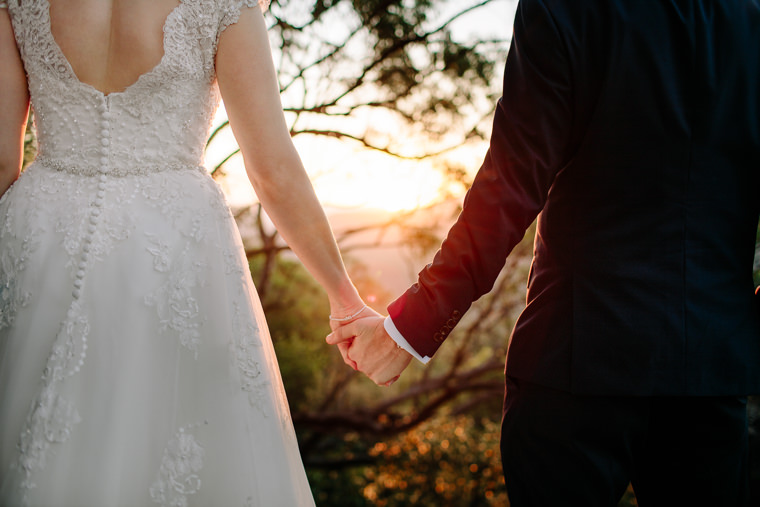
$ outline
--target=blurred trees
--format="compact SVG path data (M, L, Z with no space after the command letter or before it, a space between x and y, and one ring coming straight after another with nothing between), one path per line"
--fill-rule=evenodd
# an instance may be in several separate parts
M352 140L370 149L388 153L404 158L424 158L436 152L407 151L399 146L401 130L423 136L427 141L436 136L450 141L441 151L456 146L469 136L482 136L480 120L490 112L496 88L492 86L495 69L501 69L504 59L505 39L464 41L453 39L450 27L453 21L496 0L425 0L413 2L401 0L292 0L281 2L274 0L269 11L271 41L276 59L284 109L288 113L293 136L310 135L336 139ZM382 125L367 126L368 115L382 119ZM505 21L504 34L512 30Z
M428 0L412 2L401 0L291 0L284 2L275 0L269 8L270 36L277 66L283 104L293 137L306 136L322 139L327 149L336 139L353 143L358 148L384 153L399 159L427 159L440 156L469 141L486 138L482 128L490 129L490 115L500 88L493 77L502 69L507 40L458 40L451 35L451 24L472 11L499 0ZM252 209L253 227L259 240L248 253L266 258L255 280L261 295L267 293L273 261L286 247L259 209ZM449 179L466 185L466 172L440 158L439 166ZM412 227L405 221L404 233L419 240L429 237L426 226ZM226 163L236 155L235 151L221 158L211 172L222 175ZM399 225L404 217L395 217L375 228L380 230ZM211 135L209 146L229 127L225 121ZM512 32L505 19L504 34ZM346 231L347 235L355 235L357 231Z
M337 488L348 481L353 487L352 495L347 493L343 498L357 498L354 504L350 499L345 505L374 505L378 506L407 505L435 506L442 505L507 505L498 448L499 423L491 418L482 418L460 415L452 417L436 417L409 431L376 443L365 452L376 465L362 468L361 473L346 474L334 469L320 472L324 479L312 472L312 478L317 478L317 483L327 485L316 492L318 505L338 505L330 499L337 497Z

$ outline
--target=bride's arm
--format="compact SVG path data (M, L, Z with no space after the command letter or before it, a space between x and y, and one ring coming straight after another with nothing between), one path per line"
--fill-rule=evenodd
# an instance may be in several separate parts
M347 274L331 229L293 144L283 114L277 81L262 13L255 9L244 9L238 22L225 29L220 39L216 59L217 78L232 129L241 149L247 173L259 199L281 235L312 275L325 289L330 300L332 315L339 317L352 314L361 309L363 304Z
M0 195L2 195L19 176L23 155L23 139L29 107L29 98L26 77L15 40L7 9L0 8L0 70L0 127Z

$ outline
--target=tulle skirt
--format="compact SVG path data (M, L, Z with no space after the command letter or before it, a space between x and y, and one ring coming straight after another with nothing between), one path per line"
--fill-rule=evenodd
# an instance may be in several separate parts
M172 169L146 174L100 177L52 169L35 162L0 200L0 505L65 506L298 506L314 504L302 465L274 352L235 223L215 182L200 168Z

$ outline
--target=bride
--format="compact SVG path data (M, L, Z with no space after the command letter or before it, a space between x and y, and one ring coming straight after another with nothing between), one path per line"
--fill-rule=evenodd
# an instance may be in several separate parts
M345 270L330 229L290 139L282 112L261 9L265 0L0 0L0 347L0 504L4 506L313 506L269 334L251 280L238 231L218 186L201 166L203 146L221 94L255 191L285 240L327 292L335 318L356 316L365 309ZM31 100L39 146L38 158L21 175L22 137Z

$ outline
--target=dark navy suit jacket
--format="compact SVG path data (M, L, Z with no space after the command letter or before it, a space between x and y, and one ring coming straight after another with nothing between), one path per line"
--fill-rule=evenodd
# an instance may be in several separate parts
M575 393L637 395L738 395L760 391L760 314L752 278L754 248L760 211L760 0L521 0L517 9L512 44L507 58L503 95L497 106L489 152L465 199L463 211L433 260L420 274L418 282L387 308L397 328L419 353L431 356L474 300L490 290L508 254L538 215L534 255L528 282L527 306L513 329L507 360L507 375Z

